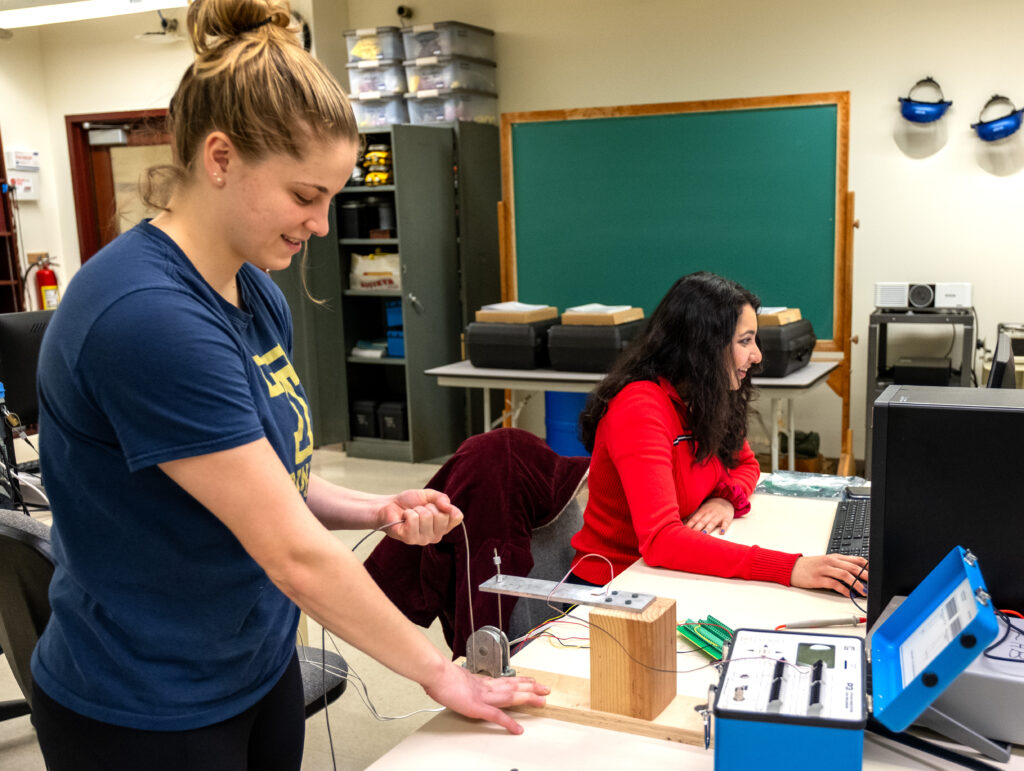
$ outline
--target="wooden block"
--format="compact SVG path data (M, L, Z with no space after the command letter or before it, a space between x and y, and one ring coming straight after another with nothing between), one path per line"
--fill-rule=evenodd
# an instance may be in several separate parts
M706 698L701 698L685 695L676 695L668 706L651 720L644 720L606 712L597 711L591 708L589 680L568 675L516 667L516 675L531 677L551 688L544 707L518 707L512 708L518 711L573 723L698 746L704 746L704 732L702 718L694 709L696 705L706 702Z
M774 313L758 314L757 318L759 326L781 326L801 320L802 316L799 308L788 308Z
M676 630L675 601L667 598L658 598L640 614L597 607L590 610L591 708L650 721L665 709L677 693L676 662Z
M562 313L561 322L566 325L589 325L606 326L617 325L641 319L645 316L643 309L634 307L610 313Z
M480 322L503 323L529 323L558 317L558 309L552 305L547 307L523 311L507 311L480 309L475 312L475 321Z

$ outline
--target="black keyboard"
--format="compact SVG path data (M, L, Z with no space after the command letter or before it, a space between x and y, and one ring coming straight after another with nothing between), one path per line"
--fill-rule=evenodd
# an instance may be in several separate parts
M866 498L844 499L839 502L828 543L826 553L838 552L847 555L869 558L870 499Z

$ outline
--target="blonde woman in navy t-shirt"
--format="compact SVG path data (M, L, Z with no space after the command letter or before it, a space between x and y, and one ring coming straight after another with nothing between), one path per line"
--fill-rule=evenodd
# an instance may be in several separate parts
M711 536L712 532L724 533L735 518L750 511L749 497L759 478L759 466L746 440L751 371L762 359L756 342L758 298L734 282L705 271L680 278L659 304L642 335L626 350L591 396L580 420L582 439L592 456L588 480L589 496L582 529L571 540L578 553L573 575L587 583L604 584L609 580L608 566L602 560L578 560L588 553L607 556L617 574L641 557L650 565L709 575L768 581L807 588L828 588L846 594L851 584L862 594L868 576L863 558L834 554L810 557L733 543Z
M172 98L169 112L176 163L152 179L146 198L161 211L97 253L76 275L45 336L39 368L41 465L52 505L55 572L51 586L52 617L33 655L33 719L49 771L100 769L299 769L302 756L304 703L294 641L300 608L350 643L423 686L428 696L460 712L521 730L499 707L542 703L546 688L524 678L483 679L449 661L387 600L354 556L328 529L371 528L399 521L387 534L411 545L434 543L463 519L446 495L426 489L378 496L337 487L311 474L312 432L308 402L291 362L292 326L287 304L266 271L286 269L312 235L327 235L329 203L350 177L360 140L350 106L340 86L297 42L286 3L273 0L200 0L189 7L187 24L197 55Z

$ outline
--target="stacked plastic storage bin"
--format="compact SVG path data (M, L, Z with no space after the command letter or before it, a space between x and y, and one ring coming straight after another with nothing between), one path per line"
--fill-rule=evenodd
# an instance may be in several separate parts
M402 316L401 299L387 301L385 306L387 333L387 348L389 357L403 358L405 354L404 347L404 334Z
M374 128L392 124L408 122L408 111L403 97L407 89L405 71L402 62L404 51L401 33L398 27L378 27L349 30L344 33L349 61L347 65L350 84L350 94L357 123L360 128Z
M446 21L401 29L405 55L404 66L409 93L405 95L412 124L431 124L463 121L497 123L497 99L494 33L490 30L454 21Z

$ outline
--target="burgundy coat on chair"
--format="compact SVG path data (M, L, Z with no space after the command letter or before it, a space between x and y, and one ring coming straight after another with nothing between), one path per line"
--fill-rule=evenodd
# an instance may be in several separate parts
M498 429L466 439L426 486L444 492L464 512L466 528L456 527L438 543L426 547L410 546L385 537L363 564L394 604L416 623L427 628L438 617L455 659L465 654L465 642L474 629L470 620L468 586L472 583L473 620L477 629L488 624L507 630L515 598L503 597L498 620L498 596L474 588L495 574L494 549L501 556L501 573L526 576L533 564L530 546L532 530L549 522L570 501L588 467L589 457L560 457L535 435L519 429ZM469 540L470 572L467 576L466 534Z

